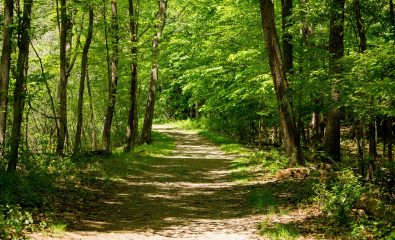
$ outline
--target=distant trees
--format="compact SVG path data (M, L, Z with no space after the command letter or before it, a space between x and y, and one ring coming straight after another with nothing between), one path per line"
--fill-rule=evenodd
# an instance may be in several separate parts
M317 0L283 1L260 0L261 8L254 1L175 1L168 4L166 0L113 0L91 1L45 0L34 8L33 19L27 38L34 51L28 58L23 55L22 33L23 13L14 0L5 0L1 18L0 111L0 166L5 168L10 159L38 154L55 153L62 155L93 150L109 152L121 146L128 153L139 141L150 144L152 127L155 117L162 119L196 118L206 128L224 133L252 145L256 144L263 148L267 145L282 145L287 153L303 165L301 147L305 151L317 151L328 160L340 161L343 151L356 151L358 158L360 173L372 179L376 171L393 157L394 133L393 55L394 17L392 0L365 1L353 0L346 4L345 0L321 1ZM355 145L341 145L341 137ZM73 66L79 66L81 71L73 71ZM144 117L140 129L137 122ZM15 169L16 160L9 167ZM265 35L262 42L262 29Z

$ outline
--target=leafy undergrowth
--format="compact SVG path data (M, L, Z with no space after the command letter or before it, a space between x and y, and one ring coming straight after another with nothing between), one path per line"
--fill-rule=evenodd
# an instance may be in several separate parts
M95 156L61 157L54 155L39 155L23 158L17 173L0 172L0 239L23 239L27 236L28 232L41 230L45 229L55 235L66 230L69 225L77 224L81 212L89 210L86 206L90 206L94 212L95 204L99 205L101 200L110 198L112 186L118 183L121 178L140 170L151 161L154 156L169 155L175 146L173 140L162 134L153 132L153 144L137 146L133 153L124 153L119 150L108 156Z
M199 130L199 124L189 120L175 123L176 126L196 131L200 134L219 146L225 153L240 155L234 159L231 165L233 178L237 181L248 184L252 184L250 191L250 197L249 201L262 215L263 219L260 229L262 235L271 239L379 239L395 239L394 226L389 222L381 219L373 218L364 212L357 209L357 203L363 193L369 190L362 186L359 178L350 169L334 173L332 177L328 177L312 174L304 178L287 178L279 180L275 176L279 170L287 168L289 160L279 149L273 148L263 151L255 151L246 148L232 139L204 130Z

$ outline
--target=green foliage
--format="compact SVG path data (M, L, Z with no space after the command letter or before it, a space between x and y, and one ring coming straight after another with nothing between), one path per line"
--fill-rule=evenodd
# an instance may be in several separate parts
M285 154L280 151L276 149L273 149L269 151L259 151L254 154L253 158L259 159L257 160L262 163L263 170L264 169L270 170L273 174L277 172L279 170L288 167L289 163L289 159Z
M28 239L27 234L32 229L33 221L32 215L28 212L24 211L17 205L10 205L0 205L0 238L6 240L13 240Z
M359 178L350 170L346 170L339 172L335 179L328 183L322 182L315 186L315 190L317 195L316 200L322 204L324 211L330 215L336 221L341 224L348 224L352 214L352 210L358 200L364 191L365 190L361 183L359 182Z

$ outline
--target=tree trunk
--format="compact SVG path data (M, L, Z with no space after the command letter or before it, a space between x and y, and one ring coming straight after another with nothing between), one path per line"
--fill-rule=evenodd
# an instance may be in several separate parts
M19 146L21 142L21 128L23 119L24 103L26 92L26 78L28 65L29 49L29 35L31 19L31 12L33 0L25 0L23 10L23 16L19 26L18 27L18 46L19 50L18 55L15 87L14 92L13 119L11 141L11 148L7 170L8 171L15 171L17 164L18 160Z
M394 5L393 0L388 1L390 2L390 21L392 29L392 30L395 34L395 18L394 9Z
M339 113L340 87L340 75L342 71L342 66L340 60L344 54L344 12L345 0L333 0L332 4L333 8L330 14L330 26L329 49L330 56L329 63L329 72L334 82L331 94L332 106L328 113L326 133L325 136L325 148L328 155L336 161L340 161L340 117Z
M288 34L288 28L292 26L292 24L289 19L289 18L292 14L292 0L281 0L282 6L282 28L283 34L282 36L284 64L285 71L288 73L292 73L293 67L293 53L292 36L289 32Z
M132 60L131 71L130 94L130 103L128 125L126 131L124 152L129 152L134 147L137 136L137 126L138 122L137 109L137 99L138 77L138 46L137 48L138 40L138 29L139 7L140 2L141 1L137 0L136 9L134 9L133 0L129 0L129 8L130 24L129 22L131 41L131 54Z
M71 36L72 26L70 17L67 12L67 5L66 0L60 0L61 5L60 8L60 56L60 79L58 89L58 97L59 124L58 122L59 129L59 133L56 152L59 154L64 154L65 143L67 134L67 87L69 67L70 66Z
M118 78L118 63L119 41L119 30L118 21L117 4L117 0L111 0L112 12L112 19L111 23L112 37L112 41L111 45L112 49L111 58L111 80L109 83L109 88L108 105L104 124L102 141L103 143L103 149L106 151L111 151L111 129L115 107L117 86Z
M12 46L12 37L13 29L12 25L13 21L13 0L4 0L4 11L3 34L3 42L1 59L0 68L0 159L4 154L4 147L6 135L6 122L7 118L8 98L8 94L9 78L11 58Z
M86 78L88 95L89 100L90 118L90 125L92 133L92 150L97 150L97 135L96 131L95 118L94 116L92 95L91 91L89 73L89 68L87 68Z
M358 165L360 170L361 176L365 176L365 157L364 150L365 146L364 141L364 134L365 136L364 130L364 126L359 121L355 121L354 125L355 131L355 136L357 144L358 149L357 150L359 158Z
M376 120L372 120L372 121L369 125L368 129L369 149L369 153L370 157L368 163L368 179L371 181L373 178L373 173L375 168L375 164L377 156L377 144L376 135L377 129L376 124ZM359 38L359 49L360 53L363 53L366 49L367 45L366 41L366 32L362 18L361 14L360 5L360 1L358 0L353 0L353 8L355 16L357 29Z
M288 85L281 53L279 46L275 23L274 6L272 0L260 0L260 6L264 36L266 41L266 45L269 55L269 61L279 108L281 125L283 130L284 145L286 153L293 158L297 160L299 164L304 164L303 158L301 156L300 145L300 141L296 131L296 127L294 117L292 111L288 90Z
M83 102L84 94L85 80L87 73L88 59L88 55L93 33L93 22L94 18L93 7L89 5L89 23L87 36L85 44L83 48L81 64L81 74L80 79L79 94L77 112L77 122L76 133L73 152L76 153L80 151L81 145L81 138L83 119Z
M157 19L158 21L156 25L157 32L154 36L152 47L152 61L150 79L146 109L142 133L142 143L152 143L151 134L155 103L156 91L158 79L158 72L159 50L159 45L162 34L165 24L166 18L167 4L167 0L158 0L159 12L158 10Z
M362 19L360 7L360 1L358 0L353 0L353 8L356 20L357 29L359 38L359 50L360 52L364 52L366 49L367 44L366 41L366 32Z
M394 118L392 117L388 117L387 120L387 125L388 139L387 156L389 161L392 161L393 159L393 153L392 148L395 137L394 127L395 123Z
M377 156L377 149L376 132L377 128L376 127L376 121L373 121L373 122L369 124L368 136L369 142L369 153L370 157L368 163L368 178L371 182L373 179L373 173L375 169L375 164Z

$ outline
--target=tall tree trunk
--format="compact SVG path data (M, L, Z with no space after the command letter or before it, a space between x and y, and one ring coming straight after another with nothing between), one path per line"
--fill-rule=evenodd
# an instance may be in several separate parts
M377 156L377 148L376 131L377 133L376 121L374 118L369 124L368 130L369 148L369 153L370 157L368 163L368 179L371 180L373 179L373 173L375 168L375 164ZM355 16L359 40L359 52L362 53L366 50L367 44L366 36L366 32L362 18L361 13L360 5L360 1L358 0L353 0L353 8Z
M366 49L367 44L366 41L366 31L363 22L361 14L360 5L360 1L358 0L353 0L353 8L356 20L357 29L359 38L359 51L363 53Z
M14 92L13 119L11 141L11 149L8 162L7 171L15 171L17 164L18 160L19 146L21 142L21 128L23 119L24 103L26 92L26 79L28 63L29 51L29 35L31 19L31 12L33 0L25 0L24 2L22 19L18 28L18 40L18 46L19 50L17 64L16 79Z
M117 0L111 0L112 12L112 21L111 25L112 35L112 41L111 45L112 49L111 58L111 80L109 83L109 88L108 105L104 124L102 142L103 140L103 149L106 151L111 151L111 129L113 118L115 106L116 96L118 77L118 62L119 40L119 30L118 21L117 4Z
M89 5L89 23L87 36L85 44L83 48L81 64L81 71L79 91L78 104L77 110L78 114L77 119L77 123L75 139L73 152L76 153L80 151L81 145L81 138L83 119L83 102L84 94L85 80L87 73L88 61L88 57L89 49L91 44L93 32L93 24L94 18L93 7Z
M369 124L368 136L369 140L369 153L370 157L368 163L368 168L369 166L368 173L368 178L371 182L373 179L373 173L375 169L375 164L377 156L377 145L376 134L377 130L376 121L373 121L373 122Z
M97 137L95 121L93 106L92 94L90 84L89 72L89 68L87 68L86 78L88 95L89 100L90 118L90 125L92 133L92 150L96 150L97 148Z
M157 0L158 4L159 10L157 14L157 22L156 27L157 31L153 38L152 53L152 61L150 79L146 109L142 133L142 143L152 143L151 134L155 103L156 91L158 79L158 72L159 50L159 45L162 34L165 24L166 18L167 4L167 0Z
M60 56L60 79L58 87L58 98L59 124L58 122L59 130L59 134L57 142L57 147L56 152L59 154L63 154L68 130L67 129L67 88L68 76L70 65L71 37L72 25L70 17L68 14L67 5L67 0L60 0L60 51L59 58Z
M395 137L395 133L394 129L395 123L395 119L392 117L388 117L387 122L388 139L387 156L389 161L392 161L393 159L393 153L392 148Z
M4 11L3 34L3 42L1 59L0 68L0 159L4 154L4 147L6 135L6 125L8 102L8 96L9 76L11 59L12 45L12 37L13 29L12 25L13 21L13 0L4 0Z
M283 62L278 40L275 24L274 5L272 0L260 0L260 7L265 40L267 49L269 54L269 61L279 108L281 124L283 131L284 145L286 153L298 161L299 164L304 164L300 149L300 141L296 131L296 127L294 117L291 106L288 90L288 84L285 72L285 68Z
M395 35L395 21L394 6L393 0L388 1L390 2L390 21L392 29L392 30L394 33Z
M138 35L138 24L140 1L138 0L136 4L136 8L134 8L133 0L129 0L129 11L130 23L129 23L131 42L131 54L132 60L131 71L130 94L130 103L128 124L126 130L124 151L129 152L134 147L137 136L137 126L138 122L137 109L137 99L138 77Z
M292 24L289 19L289 18L292 14L292 0L281 0L282 6L282 29L283 33L282 38L284 65L285 71L288 73L292 73L293 67L293 53L292 36L288 31L288 30L290 26L291 28Z
M325 149L328 155L336 161L340 161L340 117L339 113L340 87L340 75L342 71L342 65L340 61L344 54L344 12L345 0L332 0L332 6L333 8L330 14L330 26L329 49L330 56L329 63L329 72L333 80L333 85L331 94L332 106L328 113L326 133L325 136Z

